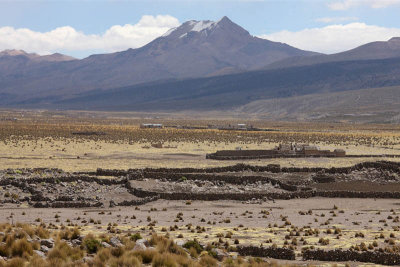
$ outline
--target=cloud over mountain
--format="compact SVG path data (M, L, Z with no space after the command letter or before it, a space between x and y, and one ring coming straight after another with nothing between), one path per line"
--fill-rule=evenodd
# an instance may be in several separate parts
M112 52L124 50L130 48L136 48L144 45L163 34L170 29L179 25L178 19L169 15L160 15L156 16L144 15L137 24L114 25L101 34L86 34L69 26L59 27L53 30L46 32L38 32L26 28L0 27L0 50L11 49L21 49L30 52L35 52L41 54L48 54L60 51L91 51Z
M343 24L331 25L319 28L314 28L306 29L294 32L292 31L282 31L270 34L266 34L259 36L259 37L274 41L283 42L296 47L306 50L324 53L335 53L345 51L373 41L385 41L393 37L400 36L400 28L388 28L372 25L368 25L364 23L350 23L348 24Z

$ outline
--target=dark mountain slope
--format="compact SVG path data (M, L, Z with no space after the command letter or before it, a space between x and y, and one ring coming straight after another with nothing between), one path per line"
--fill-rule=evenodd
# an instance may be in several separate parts
M203 110L228 110L261 99L281 98L319 93L335 92L400 85L400 58L393 59L338 62L276 70L255 71L222 76L156 83L125 87L109 90L94 90L69 99L44 99L38 98L33 101L16 102L12 104L19 106L37 106L80 109L156 111Z

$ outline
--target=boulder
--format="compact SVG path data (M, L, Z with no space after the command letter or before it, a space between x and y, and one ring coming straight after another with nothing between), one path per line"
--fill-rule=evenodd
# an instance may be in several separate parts
M138 251L145 250L148 248L142 243L136 243L133 249L133 251Z
M144 239L139 239L134 243L139 244L143 244L147 247L151 245L149 243L148 240Z
M133 249L135 251L141 250L154 249L151 247L149 247L150 245L148 241L149 240L143 239L138 239L137 241L136 239L135 245Z
M110 242L111 246L116 247L118 247L123 246L123 245L120 240L116 237L112 237L110 240Z

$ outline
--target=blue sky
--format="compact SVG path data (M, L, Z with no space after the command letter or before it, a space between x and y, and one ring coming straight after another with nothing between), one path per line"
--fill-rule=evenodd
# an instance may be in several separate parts
M226 15L233 21L245 28L253 35L277 41L285 42L303 49L332 53L352 48L366 42L377 40L385 40L392 36L400 36L400 0L305 0L301 1L245 0L210 0L196 1L134 0L128 1L110 0L58 1L54 0L8 1L0 0L0 49L22 49L43 54L58 52L62 52L79 57L84 57L90 54L123 50L129 47L135 48L143 45L160 35L166 30L188 20L201 20L205 19L216 20ZM121 27L110 29L116 25ZM48 33L57 29L56 33Z

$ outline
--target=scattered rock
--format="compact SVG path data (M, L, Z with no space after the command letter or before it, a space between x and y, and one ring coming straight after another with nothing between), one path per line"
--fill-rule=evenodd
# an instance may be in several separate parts
M176 239L175 242L177 245L183 247L184 243L185 245L185 240L180 239Z
M85 263L87 263L92 261L93 259L93 257L87 256L86 256L81 260Z
M230 252L229 255L232 259L236 260L238 258L239 254L240 253L234 252Z
M220 249L216 248L217 249L213 249L213 253L214 251L216 255L216 258L220 261L222 261L224 258L229 257L229 254L224 251Z
M40 242L40 244L49 248L53 248L54 244L54 240L51 238L49 239L42 239Z
M39 256L43 258L47 257L46 256L44 252L38 250L34 250L34 254L35 253Z
M83 242L79 239L75 239L71 241L72 245L75 246L80 246L82 243Z
M112 200L110 200L109 208L110 206L110 208L115 207L117 206L115 202Z
M45 245L41 245L40 250L41 251L45 253L48 253L50 249L46 246Z
M104 242L101 243L102 247L106 248L110 248L112 246L106 242L102 241Z

